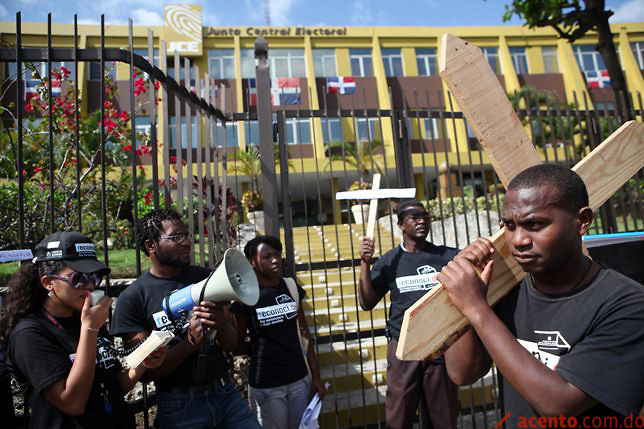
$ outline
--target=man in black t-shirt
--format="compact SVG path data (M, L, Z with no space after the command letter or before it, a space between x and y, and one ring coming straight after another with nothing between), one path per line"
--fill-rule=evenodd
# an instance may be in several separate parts
M593 211L588 205L588 194L582 179L569 169L555 165L543 164L526 169L515 177L508 186L502 214L506 242L515 259L527 274L519 286L499 302L494 310L486 303L485 292L493 267L490 257L494 250L489 240L481 238L469 246L442 270L437 279L445 286L453 304L466 316L473 328L446 351L445 358L450 376L459 384L469 384L487 372L493 360L500 374L506 427L634 427L644 400L644 286L589 259L582 252L582 235L586 233L593 219ZM479 278L472 264L484 270Z
M233 351L237 344L237 332L225 317L223 304L204 301L194 307L187 338L176 338L169 346L165 360L159 367L146 373L146 379L155 381L157 392L157 410L156 423L160 428L197 427L228 428L260 428L257 420L230 381L226 362L221 349ZM113 317L111 330L112 334L123 337L126 346L132 346L143 340L154 329L160 330L172 328L172 324L162 309L162 301L168 293L203 280L210 272L204 268L190 265L190 236L186 226L174 210L152 210L136 225L140 248L150 257L151 267L119 296ZM207 334L212 330L216 330L215 341L210 341Z
M411 427L416 415L419 398L423 393L433 428L455 428L458 409L457 388L448 377L443 360L401 361L395 355L404 312L438 283L435 276L458 253L457 249L434 245L426 241L429 230L429 213L419 201L409 201L401 204L398 211L398 224L403 234L403 241L400 246L383 255L370 271L370 261L374 253L374 240L364 237L360 244L361 263L359 296L362 310L372 310L387 292L391 292L391 304L387 329L390 337L387 354L387 390L385 402L387 427L404 429Z

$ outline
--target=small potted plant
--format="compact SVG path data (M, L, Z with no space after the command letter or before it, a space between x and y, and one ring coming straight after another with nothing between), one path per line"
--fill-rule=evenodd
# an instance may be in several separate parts
M263 196L260 190L254 191L250 190L242 193L242 201L241 203L246 213L250 223L254 224L259 229L264 230Z
M351 200L351 211L353 215L356 224L361 224L366 223L368 218L369 206L369 200ZM364 181L360 180L355 182L349 187L349 191L366 190L371 189L371 183Z

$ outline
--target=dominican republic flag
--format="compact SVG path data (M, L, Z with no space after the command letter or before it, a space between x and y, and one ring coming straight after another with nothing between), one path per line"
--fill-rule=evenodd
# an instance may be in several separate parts
M38 80L29 79L24 81L25 85L24 95L27 102L33 97L39 95L39 89L40 81ZM61 81L54 79L52 82L52 97L56 98L61 96ZM47 85L44 85L44 89L47 90Z
M276 79L271 79L271 103L273 106L286 105L293 105L301 103L301 99L300 78L278 78ZM257 98L256 79L249 79L249 83L250 105L257 105Z
M327 77L327 93L332 94L339 94L343 95L355 93L356 89L356 85L353 77L345 77L342 76L338 77Z
M25 80L24 82L25 88L24 93L25 101L28 102L32 97L40 95L38 93L38 86L40 82L41 81L35 80Z
M584 71L588 88L611 88L611 84L609 76L607 70L594 70L590 71Z

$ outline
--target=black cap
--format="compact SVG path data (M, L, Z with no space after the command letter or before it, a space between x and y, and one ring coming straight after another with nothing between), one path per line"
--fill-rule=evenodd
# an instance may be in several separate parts
M40 242L35 249L35 257L32 262L55 261L62 261L77 272L88 273L98 272L105 275L112 271L105 265L96 259L96 247L90 238L76 231L66 231L53 233Z

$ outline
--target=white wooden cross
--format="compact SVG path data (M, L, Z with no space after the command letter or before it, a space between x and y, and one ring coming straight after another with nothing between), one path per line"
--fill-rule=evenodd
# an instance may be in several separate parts
M541 161L503 89L480 49L450 34L445 34L442 39L442 52L439 65L443 79L460 106L486 152L498 176L506 187L510 180L521 171ZM644 166L644 123L629 120L572 168L583 178L588 190L590 208L597 209L615 192ZM405 360L420 360L440 354L466 331L468 324L467 319L453 306L443 286L439 284L407 310L404 317L397 352L398 358ZM502 228L491 240L495 249L493 256L494 268L487 295L488 302L492 305L496 303L519 283L525 274L512 256L504 238L504 232Z
M380 183L381 175L377 173L374 176L371 189L364 190L336 192L336 200L356 199L357 200L370 200L368 220L366 236L372 239L374 238L376 216L378 199L393 198L414 198L416 193L416 188L380 189Z

